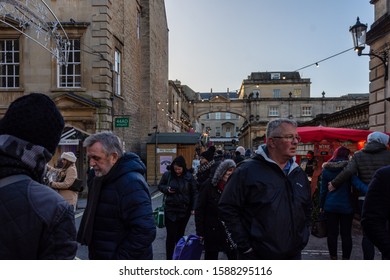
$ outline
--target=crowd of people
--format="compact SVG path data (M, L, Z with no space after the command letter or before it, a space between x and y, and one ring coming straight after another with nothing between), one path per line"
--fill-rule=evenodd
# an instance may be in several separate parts
M319 178L319 211L326 216L329 259L338 259L337 248L339 234L341 238L342 259L350 259L352 248L351 230L355 212L354 198L358 201L363 235L362 248L365 259L373 259L376 245L385 260L390 258L390 237L388 225L390 217L390 183L386 179L390 172L389 135L377 131L368 135L365 147L353 154L347 147L339 146L330 159L319 166L312 151L308 151L306 163L297 163L296 156L300 138L297 132L297 123L291 119L279 118L270 121L266 128L266 143L259 146L254 153L240 145L233 153L226 153L211 146L195 155L190 170L182 154L176 157L161 178L157 188L164 195L166 240L166 259L172 259L175 245L184 234L190 218L194 214L196 233L204 243L204 260L218 260L222 252L230 260L278 259L283 260L302 260L302 252L309 240L312 220L313 192L311 182L316 170L321 170ZM111 132L101 132L88 136L83 143L90 168L87 204L77 232L74 216L78 193L69 189L78 177L76 165L77 158L73 152L63 152L56 167L48 165L56 150L64 127L64 120L53 101L44 94L35 93L19 98L12 103L0 121L0 221L0 259L75 259L78 244L88 246L89 259L118 259L153 260L152 244L156 237L156 230L149 187L145 179L146 168L138 154L123 151L120 138Z

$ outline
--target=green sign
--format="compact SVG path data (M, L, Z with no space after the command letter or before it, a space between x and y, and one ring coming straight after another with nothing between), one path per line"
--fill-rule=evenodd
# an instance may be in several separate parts
M115 127L129 127L129 118L127 117L119 117L121 118L116 118L115 121Z

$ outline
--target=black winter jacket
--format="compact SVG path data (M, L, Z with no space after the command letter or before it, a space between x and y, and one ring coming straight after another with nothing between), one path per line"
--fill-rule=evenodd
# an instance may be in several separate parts
M218 203L222 192L218 188L211 183L212 179L210 178L205 181L200 189L199 193L196 207L195 212L195 219L196 231L197 235L201 236L205 238L205 250L210 251L225 251L229 249L227 240L227 236L223 225L219 219L218 210Z
M362 150L356 152L348 164L340 174L336 178L332 180L332 184L336 189L343 183L349 180L353 175L357 175L361 181L368 185L372 178L372 177L376 170L387 165L390 165L390 152L387 148L387 146L378 142L374 141L366 144Z
M372 243L381 251L383 259L390 260L390 233L389 229L390 215L390 165L382 168L378 169L369 185L368 192L367 192L363 207L361 223L364 231Z
M129 259L134 260L153 259L152 244L156 235L156 229L152 212L151 199L147 184L143 176L146 170L145 166L139 157L133 153L125 153L113 167L108 174L104 176L101 189L94 222L92 241L89 247L89 255L90 259L104 259L108 260L117 259Z
M243 253L252 248L259 259L291 259L298 255L308 242L309 236L309 228L311 209L311 192L309 182L305 173L294 161L286 176L277 164L268 157L260 146L256 156L240 163L229 179L220 199L219 208L221 218L225 223L238 247L239 252Z
M68 204L59 194L50 188L34 181L26 175L14 175L6 178L17 178L14 176L22 176L22 180L17 180L0 188L0 259L17 260L34 260L38 259L45 260L65 260L74 258L77 251L76 232L73 207Z
M159 183L158 188L161 192L165 194L165 216L172 221L176 221L176 220L190 215L191 211L195 209L195 203L197 199L197 183L192 174L188 171L180 177L175 176L173 171L166 171L163 175ZM168 187L174 188L177 191L174 193L168 193Z

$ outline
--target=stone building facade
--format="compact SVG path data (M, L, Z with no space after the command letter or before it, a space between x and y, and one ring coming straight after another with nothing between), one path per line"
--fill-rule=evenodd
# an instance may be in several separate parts
M370 82L369 117L369 126L370 130L386 132L390 132L390 99L389 86L390 86L388 77L385 77L385 73L388 72L388 57L390 37L390 2L387 0L371 0L370 4L374 5L374 23L371 25L366 37L366 42L370 47L370 51L379 56L382 56L386 58L386 62L385 66L379 58L372 56L371 57L369 65L370 71L369 78Z
M253 149L257 147L264 139L266 125L272 119L281 117L294 119L301 125L314 119L318 121L318 117L348 110L355 113L354 107L368 102L368 94L349 94L339 97L327 97L324 91L321 97L310 97L310 79L301 79L299 72L255 72L244 79L238 93L227 92L223 93L200 93L200 98L194 104L193 119L198 119L202 127L202 133L206 133L210 139L221 136L227 137L222 128L229 125L229 132L239 132L233 135L239 138L238 145ZM369 124L367 123L368 114L357 117L348 117L344 120L344 124L350 127L360 122L360 126ZM338 120L337 126L342 126L343 118L347 114L339 114L337 118L333 117L332 122L327 118L328 126L332 126ZM224 116L228 113L231 120L227 121ZM231 139L226 138L225 143L231 143ZM229 133L229 137L234 136ZM211 130L207 131L208 126Z
M50 53L32 40L22 35L6 24L0 24L0 51L18 56L12 62L17 65L17 72L8 77L0 75L0 119L11 102L20 96L33 92L41 92L51 97L56 103L65 119L67 132L75 129L76 133L65 137L58 150L58 155L63 151L72 150L82 157L81 141L88 135L99 131L112 130L120 136L124 142L124 150L137 152L143 159L146 155L146 140L156 124L153 120L162 120L161 113L155 109L158 100L166 100L168 89L168 29L164 1L144 0L69 0L65 1L51 0L46 2L57 17L64 29L70 41L69 63L66 67L60 65ZM24 32L33 38L38 30L26 25ZM14 18L5 17L8 24L18 25ZM168 124L164 122L158 122L160 129L167 130ZM7 67L5 61L1 61L3 75ZM8 78L18 78L17 82L8 83ZM28 5L35 5L33 0Z

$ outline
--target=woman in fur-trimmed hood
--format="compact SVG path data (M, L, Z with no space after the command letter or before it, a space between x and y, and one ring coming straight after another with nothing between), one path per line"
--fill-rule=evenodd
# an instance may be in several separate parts
M223 224L218 217L218 202L228 179L235 169L236 165L234 160L226 159L219 164L212 178L207 179L202 185L199 194L195 214L196 233L203 238L205 243L205 259L212 260L217 260L219 252L226 252L228 259L236 259L234 244L230 241Z

